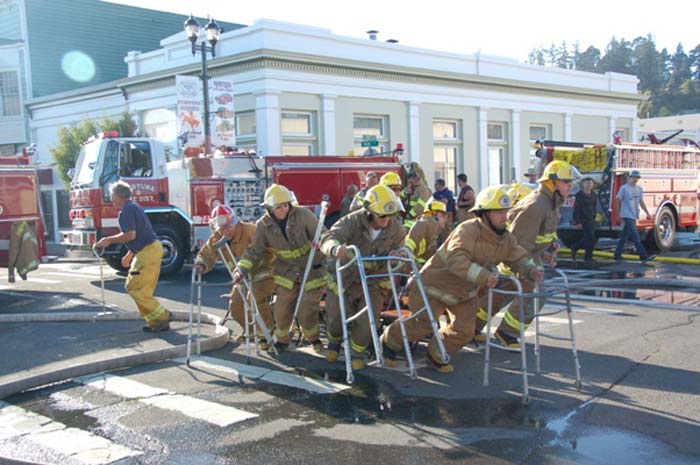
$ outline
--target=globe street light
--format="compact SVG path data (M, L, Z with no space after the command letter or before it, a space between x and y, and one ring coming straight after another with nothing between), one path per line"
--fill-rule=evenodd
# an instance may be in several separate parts
M184 29L191 43L192 49L192 54L194 57L199 49L202 59L202 71L200 77L203 84L204 114L205 150L206 155L211 155L211 142L209 112L209 104L208 81L210 77L207 71L207 52L210 52L213 58L216 56L215 47L223 30L211 17L205 27L206 38L210 45L207 45L203 39L197 47L197 42L200 35L200 25L196 18L191 14L184 24Z

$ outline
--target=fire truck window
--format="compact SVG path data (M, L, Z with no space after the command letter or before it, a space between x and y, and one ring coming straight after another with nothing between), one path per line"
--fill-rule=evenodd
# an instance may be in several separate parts
M99 181L103 191L103 198L108 202L110 198L109 186L118 180L119 170L119 143L115 141L109 141L105 150L104 162L103 166L104 166L102 174Z
M153 171L149 144L144 142L137 142L135 143L123 144L122 157L122 175L126 177L151 177Z

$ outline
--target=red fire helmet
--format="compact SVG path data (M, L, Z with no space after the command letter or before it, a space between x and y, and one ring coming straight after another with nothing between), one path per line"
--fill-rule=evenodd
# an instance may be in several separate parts
M218 230L223 227L230 225L234 225L238 222L238 218L235 214L233 210L228 206L219 204L220 205L215 206L210 215L210 225L214 230Z

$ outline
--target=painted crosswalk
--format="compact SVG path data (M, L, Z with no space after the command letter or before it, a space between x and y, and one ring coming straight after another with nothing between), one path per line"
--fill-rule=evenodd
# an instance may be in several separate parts
M35 444L59 453L80 463L100 465L112 463L130 457L141 455L140 451L132 449L86 431L70 427L49 418L10 404L0 401L0 440L27 440Z
M249 412L232 407L188 396L177 394L165 389L154 387L123 377L107 374L101 374L94 376L79 378L74 381L86 386L111 393L124 398L137 400L143 403L160 408L178 412L188 417L207 422L222 427L257 417L257 414Z

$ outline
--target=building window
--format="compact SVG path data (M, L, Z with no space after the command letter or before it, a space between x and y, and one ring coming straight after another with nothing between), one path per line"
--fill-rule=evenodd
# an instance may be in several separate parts
M510 166L508 154L508 128L507 123L488 123L487 127L488 147L487 153L488 159L488 185L503 184L511 181L510 177Z
M144 111L141 116L143 132L146 136L157 140L166 144L175 144L175 140L177 136L177 121L175 111L167 109L159 108Z
M529 126L529 139L531 144L538 140L551 140L551 125L543 125L537 124Z
M286 111L282 111L281 116L282 146L283 155L314 155L316 152L316 116L315 112Z
M0 72L0 116L21 116L21 111L20 98L19 93L18 76L16 71L9 71L7 72Z
M448 188L454 193L457 188L457 177L458 162L462 149L461 131L459 121L455 120L433 120L433 143L434 147L433 152L434 180L439 179L444 179Z
M256 116L254 111L250 111L248 112L236 113L236 125L235 129L236 133L236 146L239 150L248 149L256 149Z
M389 134L388 125L389 119L388 115L354 115L353 128L353 151L356 156L385 153L389 151ZM378 145L374 147L362 147L363 138L372 137L376 138Z

